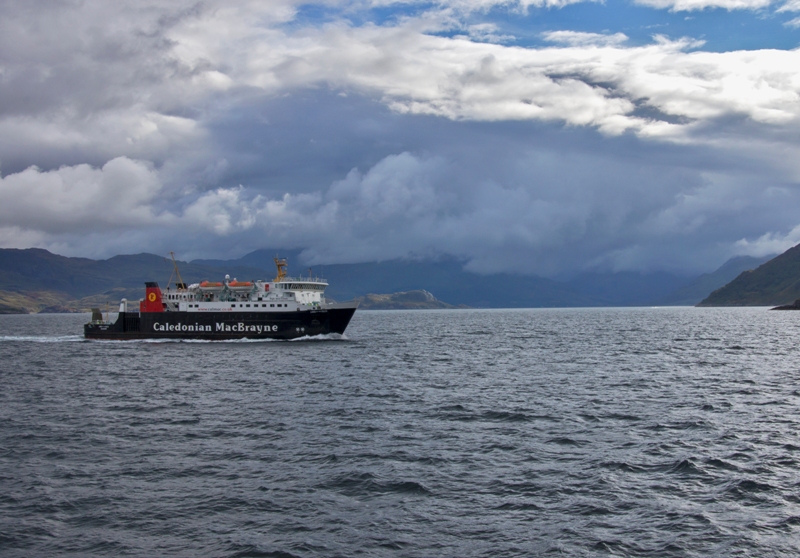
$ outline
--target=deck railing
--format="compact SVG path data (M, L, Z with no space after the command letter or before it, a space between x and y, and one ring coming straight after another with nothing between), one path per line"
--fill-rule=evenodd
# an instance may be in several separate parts
M321 277L287 277L282 278L281 283L296 282L326 283L327 285L327 280Z

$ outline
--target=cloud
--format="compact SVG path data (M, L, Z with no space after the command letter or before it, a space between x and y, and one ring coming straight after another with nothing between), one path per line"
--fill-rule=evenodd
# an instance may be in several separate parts
M287 0L266 5L252 2L241 4L177 2L122 3L113 8L102 2L86 2L78 10L59 3L35 10L7 4L0 22L4 101L0 106L0 153L5 171L17 171L34 164L46 169L84 162L99 165L119 155L161 164L186 150L201 152L206 141L204 123L216 112L229 110L247 96L295 94L298 90L325 87L372 97L401 114L426 114L449 119L547 121L594 127L606 134L636 133L644 138L683 142L704 141L705 126L729 118L746 118L770 126L796 124L800 110L798 77L799 51L760 50L717 53L694 51L702 42L659 38L650 45L628 46L622 33L604 35L563 30L545 34L555 47L524 48L488 43L505 39L492 24L482 23L464 27L475 38L433 36L423 19L410 17L391 25L352 25L336 20L321 27L285 27L296 15L299 3ZM464 3L477 9L488 3ZM530 4L500 2L509 7Z
M789 0L776 10L777 13L784 12L795 12L800 11L800 0Z
M569 5L587 1L592 2L598 0L436 0L432 1L428 0L373 0L367 3L373 6L394 6L411 5L434 6L440 9L449 9L463 12L486 11L495 8L502 8L510 10L526 11L531 8L559 8Z
M745 239L741 239L735 243L735 247L738 254L759 257L767 255L781 253L800 243L800 224L784 234L777 232L769 232L752 241Z
M768 125L787 125L800 117L799 77L794 70L800 63L800 51L761 50L718 53L694 51L702 42L659 38L651 45L625 47L623 34L603 35L565 31L548 33L547 38L567 45L544 48L519 48L423 34L410 24L387 28L367 25L358 28L333 23L320 30L308 29L299 34L267 36L237 53L238 65L228 73L233 81L274 94L323 85L376 97L401 114L428 114L451 119L556 121L579 126L592 126L607 134L635 133L643 137L674 141L701 141L704 124L726 118L746 118ZM217 46L206 44L207 56L219 66L224 62Z
M46 171L31 168L1 178L5 245L23 246L26 241L64 253L105 256L120 252L178 252L183 257L233 257L264 246L306 248L305 259L312 264L382 260L407 256L460 255L469 261L469 268L551 275L585 269L707 271L710 260L718 264L743 249L739 238L758 238L766 230L789 230L797 224L794 209L800 200L791 180L794 167L765 172L758 160L710 148L646 146L629 138L610 140L586 130L444 121L443 128L431 128L429 117L398 117L384 110L362 108L356 112L377 126L347 121L355 100L334 96L302 100L278 99L270 114L302 112L309 117L285 151L274 154L300 177L309 155L302 147L303 137L333 135L349 145L351 137L376 146L367 167L336 171L336 158L326 173L335 179L305 188L263 188L255 178L244 185L167 191L169 168L157 169L145 162L118 158L99 168L81 165ZM230 159L240 148L234 146L210 172L228 174L249 159ZM269 159L252 159L251 177L259 177L275 164ZM392 151L387 138L420 147L427 152ZM341 120L324 121L315 117L334 108ZM258 137L258 131L247 129L246 138Z
M772 4L772 0L636 0L637 4L659 9L668 9L673 12L686 11L695 11L719 8L729 10L756 10L766 8Z
M549 42L566 44L573 47L590 46L616 46L624 43L629 39L624 33L616 33L612 35L593 33L570 31L562 31L545 32L544 37Z
M0 8L0 156L4 175L0 180L0 242L6 246L38 245L69 254L109 255L121 251L178 251L185 257L233 257L263 246L303 247L312 262L327 263L449 253L466 257L471 268L554 274L581 268L707 270L732 254L794 235L800 171L797 130L800 108L800 50L703 52L701 41L658 37L643 45L619 33L587 33L566 29L546 33L547 47L509 47L503 27L479 20L481 10L562 6L560 2L420 2L380 24L353 23L367 2L326 2L333 15L320 25L296 1L229 3L206 1L48 4L5 3Z
M468 38L473 41L495 43L504 43L512 41L516 38L513 35L498 33L499 27L495 24L487 23L469 25L466 30L468 35L457 35L456 38Z
M495 151L456 161L444 156L421 156L406 152L387 156L363 172L353 168L344 178L313 192L270 197L240 188L208 192L184 211L182 228L205 227L209 233L225 233L228 245L254 236L269 239L272 244L305 247L308 264L380 260L415 255L457 254L469 260L468 268L479 271L488 269L550 275L588 267L615 270L705 270L709 256L719 263L743 250L741 245L724 242L739 230L751 234L772 223L792 224L797 218L790 209L800 200L793 189L769 187L754 192L751 180L742 178L743 168L734 166L726 172L701 171L654 161L643 165L641 161L611 160L589 153L561 151L560 147L508 150L492 168L486 163L497 156ZM513 169L501 178L495 171L500 166Z
M11 228L13 236L18 237L26 230L35 235L84 232L166 224L171 220L167 214L159 214L153 206L161 192L161 185L158 175L148 164L119 156L98 169L85 164L43 172L35 167L0 178L0 196L3 200L0 210L0 218L7 229Z

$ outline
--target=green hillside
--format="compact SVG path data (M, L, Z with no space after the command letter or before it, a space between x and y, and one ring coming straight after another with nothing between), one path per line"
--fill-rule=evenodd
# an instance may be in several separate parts
M753 270L745 271L725 286L714 291L706 298L697 306L773 306L787 304L792 302L800 297L800 244Z
M739 256L730 259L714 272L701 275L689 283L666 296L655 301L659 305L678 305L693 306L698 304L711 293L727 284L745 271L752 270L773 258L774 255L762 257Z

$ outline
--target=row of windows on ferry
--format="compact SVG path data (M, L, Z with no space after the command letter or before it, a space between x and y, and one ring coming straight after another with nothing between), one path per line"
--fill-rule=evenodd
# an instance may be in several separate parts
M245 304L239 303L238 307L242 308L244 307L248 308L253 307L258 308L260 304ZM271 303L268 307L288 307L288 304L277 304ZM188 307L191 308L198 308L201 306L198 304L189 304ZM268 306L266 303L262 303L260 306L265 308ZM236 308L237 304L233 303L231 305L232 308Z
M310 290L325 291L325 285L315 284L307 284L281 283L277 283L275 288L290 290Z
M277 286L278 288L288 290L307 290L324 291L326 287L321 285L282 284L278 283ZM187 300L189 297L185 295L167 294L166 297L169 300Z

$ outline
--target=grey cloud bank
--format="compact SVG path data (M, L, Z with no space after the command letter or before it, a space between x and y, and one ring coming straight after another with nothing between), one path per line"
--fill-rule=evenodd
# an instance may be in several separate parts
M43 247L64 255L107 256L122 252L179 252L183 258L235 257L264 246L300 247L313 263L340 263L450 254L465 258L470 269L558 275L584 269L707 272L734 255L779 252L800 241L798 208L800 52L792 51L697 52L692 41L659 39L644 47L626 47L624 36L564 32L552 35L553 47L527 49L431 35L446 17L409 18L381 27L346 23L284 25L296 18L296 5L286 2L227 5L220 3L4 3L0 8L0 247Z

